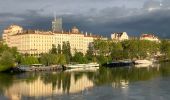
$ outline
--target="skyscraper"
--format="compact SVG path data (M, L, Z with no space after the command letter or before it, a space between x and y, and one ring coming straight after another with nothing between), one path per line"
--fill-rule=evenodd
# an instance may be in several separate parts
M52 31L55 32L62 32L62 18L56 18L56 16L52 22Z

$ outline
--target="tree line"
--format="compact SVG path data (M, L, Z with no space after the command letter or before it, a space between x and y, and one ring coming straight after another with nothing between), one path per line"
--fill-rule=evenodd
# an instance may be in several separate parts
M117 42L110 40L105 40L97 39L99 40L95 40L92 44L91 42L85 55L81 52L78 52L75 48L75 52L73 56L71 53L71 49L70 44L68 41L62 43L62 45L58 44L57 46L53 44L51 50L47 53L42 54L38 57L36 57L28 55L21 54L17 52L17 48L13 47L14 48L10 48L2 43L0 43L0 71L6 70L10 68L15 66L17 64L29 65L34 64L39 64L37 63L43 64L48 66L50 65L59 64L64 65L62 64L76 63L80 63L97 62L101 64L103 63L110 62L115 60L130 59L150 59L155 57L159 57L164 60L169 60L170 58L170 41L166 40L162 40L161 42L156 42L144 40L126 40L121 42Z

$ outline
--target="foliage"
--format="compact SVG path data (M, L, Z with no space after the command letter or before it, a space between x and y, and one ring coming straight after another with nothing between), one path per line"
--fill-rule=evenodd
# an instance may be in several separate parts
M72 57L71 53L71 49L70 44L67 40L67 42L63 42L62 49L62 54L64 54L66 59L66 63L69 63Z
M73 61L76 62L83 64L81 63L87 63L87 60L83 53L79 52L75 52L75 53L73 57Z
M5 44L4 45L1 41L0 46L0 71L4 71L10 69L10 68L15 66L15 62L19 62L19 59L20 55L17 51L17 48L14 47L10 48Z
M97 61L102 61L99 59L103 59L102 62L110 61L111 59L114 60L131 59L140 59L153 58L160 50L160 46L161 46L159 42L150 41L146 40L127 40L120 42L118 42L110 40L95 40L93 44L93 47L89 48L89 50L87 52L86 57L88 57L88 60L93 60L89 58L91 54L92 58L97 58ZM166 50L169 51L170 51L170 50Z
M1 58L0 59L0 71L4 71L11 68L12 67L14 67L15 61L14 63L14 58L12 54L13 53L11 53L8 51L4 51L2 54Z
M21 59L21 64L25 65L38 64L39 63L38 58L31 56L26 56Z
M57 51L58 54L62 54L61 46L62 45L58 44Z
M170 42L166 40L163 40L161 43L161 53L165 55L165 59L166 58L170 59Z
M58 57L59 57L58 64L59 64L63 65L67 63L66 58L67 57L63 54L59 54Z
M58 59L57 55L53 54L44 54L42 55L41 55L40 59L40 63L41 63L48 66L49 65L53 64L57 64L58 63Z
M55 44L52 44L52 49L50 51L51 54L57 54L57 49Z
M58 55L54 54L43 54L40 58L40 63L41 63L48 66L48 65L59 64L65 64L66 62L65 56L62 54L56 54Z

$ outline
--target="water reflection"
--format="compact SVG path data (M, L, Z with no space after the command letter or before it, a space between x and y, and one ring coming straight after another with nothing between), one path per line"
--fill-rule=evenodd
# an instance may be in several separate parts
M38 76L38 78L31 82L24 81L20 80L15 80L13 84L5 90L5 96L6 96L11 100L21 100L22 96L27 97L43 97L41 96L47 97L53 95L61 95L67 93L77 93L89 88L93 87L94 85L92 81L88 79L87 75L86 75L83 73L63 73L51 74L51 76L48 72L48 74L40 74L40 76ZM62 76L63 80L60 80ZM52 81L50 78L50 77L53 79ZM57 83L53 83L56 81ZM54 79L55 77L56 79L56 80ZM55 84L55 86L53 85Z
M58 96L75 94L80 93L82 94L92 90L95 86L98 86L111 85L113 89L117 88L122 89L125 94L127 94L129 88L129 84L130 84L137 81L143 81L150 80L154 78L165 76L169 76L170 74L170 69L169 64L165 63L161 64L154 67L146 68L117 68L109 69L101 67L100 69L84 71L72 70L64 72L46 73L33 73L13 74L15 75L7 74L0 74L0 93L2 96L0 99L6 97L7 99L14 100L21 100L25 98L35 98L33 99L52 98Z

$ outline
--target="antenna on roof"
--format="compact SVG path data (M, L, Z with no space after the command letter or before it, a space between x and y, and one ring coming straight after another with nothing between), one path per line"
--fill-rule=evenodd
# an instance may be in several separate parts
M54 12L54 20L55 22L57 18L56 17L56 12Z

